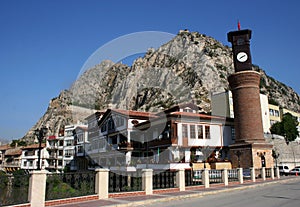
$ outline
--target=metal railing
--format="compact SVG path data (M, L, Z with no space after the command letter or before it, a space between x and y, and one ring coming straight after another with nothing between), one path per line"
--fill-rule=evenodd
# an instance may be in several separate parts
M262 178L262 175L261 170L262 172L261 168L256 168L255 171L255 177L258 178Z
M228 172L228 182L232 182L239 181L238 176L238 169L229 169Z
M141 171L131 172L121 172L123 171L117 172L111 172L110 170L109 175L109 193L123 192L134 191L141 191L142 189L142 176Z
M209 182L212 183L221 183L223 182L222 177L222 170L209 170Z
M271 168L265 168L265 177L267 178L271 178Z
M90 195L95 194L95 174L97 173L90 171L92 172L85 172L63 173L57 173L49 174L47 175L46 188L46 200L51 200L65 198L81 196Z
M153 173L153 189L159 189L170 188L174 188L176 185L176 171L172 171L168 170L168 171L159 172L155 171Z
M4 174L0 174L0 206L13 205L28 203L28 197L29 183L30 175L26 174L23 174L23 171L22 173L9 175Z
M251 180L251 170L249 168L245 168L244 170L243 168L243 180Z
M202 185L202 170L194 170L196 171L189 170L185 170L185 186L191 186Z

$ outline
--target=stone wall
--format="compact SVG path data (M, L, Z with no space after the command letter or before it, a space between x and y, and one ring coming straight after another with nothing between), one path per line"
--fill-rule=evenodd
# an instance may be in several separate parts
M277 160L278 165L280 164L284 164L289 166L290 170L291 169L296 166L300 166L300 143L296 141L294 142L286 143L283 137L279 136L273 136L273 139L271 135L265 135L266 139L267 142L273 145L273 149L280 154ZM275 159L274 162L276 162Z

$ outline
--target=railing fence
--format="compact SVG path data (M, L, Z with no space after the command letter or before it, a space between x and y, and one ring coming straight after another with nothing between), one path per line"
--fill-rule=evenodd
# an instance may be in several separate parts
M89 195L95 194L95 172L90 171L92 172L61 173L57 173L47 174L46 189L46 200L51 200L56 199L73 197Z
M15 205L25 203L29 202L28 201L28 197L29 183L30 175L28 174L22 174L8 175L0 174L0 206L11 205Z

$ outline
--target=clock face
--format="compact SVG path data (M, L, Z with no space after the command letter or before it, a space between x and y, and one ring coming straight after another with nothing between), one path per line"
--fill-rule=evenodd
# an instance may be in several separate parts
M239 52L237 55L237 59L239 62L243 62L247 61L248 57L248 55L244 52Z

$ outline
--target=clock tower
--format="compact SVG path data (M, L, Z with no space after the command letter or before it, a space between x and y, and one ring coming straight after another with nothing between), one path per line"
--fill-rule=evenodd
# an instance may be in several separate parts
M267 167L273 167L272 146L266 142L264 137L262 119L260 99L260 74L252 69L252 65L250 49L251 30L248 29L244 30L240 30L227 33L228 41L232 43L233 58L235 73L231 74L228 78L230 89L232 91L233 99L235 133L235 143L230 146L230 157L234 168L237 167L247 168L252 167L256 168Z
M234 60L234 67L236 72L241 71L248 70L252 68L252 64L250 50L250 49L251 30L246 29L248 30L241 30L230 32L228 34L228 41L232 43L233 54Z

